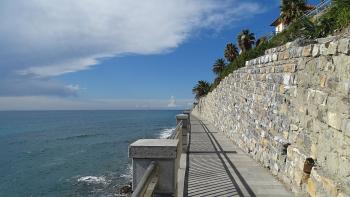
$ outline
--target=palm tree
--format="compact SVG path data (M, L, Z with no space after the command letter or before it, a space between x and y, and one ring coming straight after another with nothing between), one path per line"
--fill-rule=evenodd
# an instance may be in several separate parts
M298 19L303 16L305 11L306 11L306 0L282 0L281 11L281 18L285 25L288 25Z
M226 46L225 50L224 51L224 57L225 57L227 61L232 62L233 62L235 58L239 55L238 50L238 49L234 44L230 43L229 42Z
M226 66L225 60L222 58L218 59L217 59L214 64L212 69L214 73L218 76L220 76L223 71L225 70Z
M206 95L209 93L211 85L209 82L202 80L200 82L199 80L197 84L192 90L192 91L195 95L195 97L197 100Z
M257 47L263 44L269 43L268 42L268 41L267 37L263 36L264 37L260 37L256 42L256 45Z
M253 46L255 42L255 38L254 33L252 33L247 29L245 29L238 35L237 40L238 45L241 50L241 52L244 52L250 50Z

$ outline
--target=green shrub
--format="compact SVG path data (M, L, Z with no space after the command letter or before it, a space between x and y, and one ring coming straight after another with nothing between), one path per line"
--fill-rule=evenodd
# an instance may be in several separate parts
M343 28L347 27L350 23L350 9L345 7L344 7L340 9L339 9L337 13L337 17L336 21L338 29L339 28Z
M234 71L240 68L245 66L245 62L258 57L264 55L265 50L285 44L294 40L298 38L303 38L312 39L321 37L325 37L333 33L337 30L348 27L350 24L350 0L334 0L334 3L330 9L318 19L314 22L307 18L303 18L289 25L288 29L276 35L270 40L266 43L263 43L256 47L250 50L246 51L242 53L233 60L224 70L219 77L220 80L216 79L211 86L210 91L214 90L224 78Z

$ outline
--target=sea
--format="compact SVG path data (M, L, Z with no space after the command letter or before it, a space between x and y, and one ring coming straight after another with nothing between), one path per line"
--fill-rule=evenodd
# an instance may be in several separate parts
M4 197L71 196L117 196L119 188L131 182L131 161L128 157L128 145L139 139L158 138L165 138L170 135L176 125L175 117L180 111L167 111L163 110L155 111L140 111L133 110L129 111L6 111L0 112L0 196Z

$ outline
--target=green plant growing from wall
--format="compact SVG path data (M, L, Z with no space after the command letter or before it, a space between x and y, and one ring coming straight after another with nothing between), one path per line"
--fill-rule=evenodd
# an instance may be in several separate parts
M298 38L314 39L316 38L325 37L332 34L337 31L340 31L350 25L350 0L333 0L332 6L323 14L320 17L313 21L306 17L303 17L306 9L306 5L305 0L283 0L281 8L282 12L282 18L285 23L289 24L288 29L274 36L272 39L268 40L263 37L257 40L255 49L253 48L255 41L255 35L248 30L243 30L237 37L237 43L242 52L239 55L237 48L234 44L230 43L226 46L224 54L229 63L224 67L217 68L217 72L213 70L217 77L212 84L204 81L199 81L198 83L193 89L197 99L205 95L210 91L214 90L220 82L224 78L234 71L245 66L245 62L258 57L264 55L265 50L279 46L292 41ZM222 58L220 63L222 66Z
M224 59L222 58L218 59L217 59L214 64L212 69L215 75L220 76L221 73L225 70L226 64Z
M256 44L257 47L263 44L269 43L268 42L268 41L267 37L263 36L264 37L259 37L261 38L257 39Z
M197 85L194 86L192 90L193 94L195 94L195 97L197 100L206 95L209 93L211 86L212 85L208 82L203 80L199 80L201 81L198 81Z
M285 25L288 25L295 21L304 15L304 13L306 10L306 0L282 0L281 9L281 18Z

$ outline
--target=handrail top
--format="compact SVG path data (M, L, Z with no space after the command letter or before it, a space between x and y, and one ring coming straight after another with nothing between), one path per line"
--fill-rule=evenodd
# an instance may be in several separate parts
M179 114L175 116L177 117L175 118L183 120L184 119L188 119L188 115L186 114Z
M130 145L130 147L140 147L145 146L156 147L160 146L161 147L167 147L165 146L172 147L176 147L178 142L176 140L166 139L140 139Z
M168 138L169 139L174 140L175 139L178 132L182 127L183 125L183 120L180 120L176 127L172 133Z

